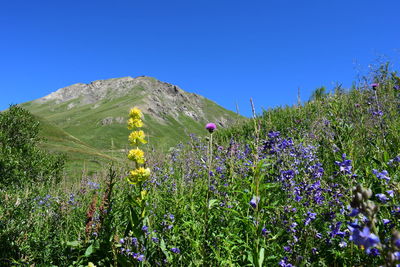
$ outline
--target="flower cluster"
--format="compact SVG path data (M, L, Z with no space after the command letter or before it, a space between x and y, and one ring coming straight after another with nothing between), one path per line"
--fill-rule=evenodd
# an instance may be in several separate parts
M143 166L145 164L146 160L144 156L144 152L140 149L137 146L141 143L146 145L145 135L143 131L136 129L143 126L142 115L143 117L141 110L135 107L130 110L128 122L128 129L133 130L129 136L129 140L131 145L136 147L130 150L128 154L128 159L134 161L136 165L136 170L131 170L129 175L127 179L129 183L134 184L147 180L150 175L150 169Z

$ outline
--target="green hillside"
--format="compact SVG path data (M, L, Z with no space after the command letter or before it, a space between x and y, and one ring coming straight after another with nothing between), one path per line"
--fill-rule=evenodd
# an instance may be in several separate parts
M128 111L134 106L138 106L144 109L145 130L151 148L155 148L159 151L165 151L180 142L186 142L191 134L204 135L204 125L208 122L220 122L220 127L232 125L243 118L207 99L184 91L173 86L149 77L142 77L129 80L135 82L140 79L136 84L127 84L127 80L119 79L113 79L102 81L104 94L99 97L97 90L91 96L88 104L87 88L80 84L62 89L56 92L70 93L69 88L78 87L79 91L75 92L71 89L74 95L72 99L52 99L44 101L36 100L19 105L40 118L43 128L42 134L45 141L42 146L52 151L61 152L67 154L67 164L69 171L81 172L83 167L93 171L107 160L125 157L128 143L127 137L129 132L126 126ZM183 111L179 110L180 106L184 107ZM150 112L145 112L147 107ZM99 98L93 101L92 98Z
M40 117L36 117L40 123L40 137L42 138L41 147L51 152L62 153L67 156L66 173L73 177L78 177L85 169L89 173L101 168L107 163L111 161L118 161L119 159L101 151L83 142L77 138L66 132L57 126L45 119Z

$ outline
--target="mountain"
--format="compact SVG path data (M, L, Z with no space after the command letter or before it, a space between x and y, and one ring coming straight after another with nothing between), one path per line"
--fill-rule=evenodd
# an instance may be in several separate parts
M243 118L235 113L225 109L213 102L199 95L186 92L177 86L149 77L141 76L136 78L128 77L94 81L89 84L78 83L58 90L39 99L21 104L20 106L27 109L42 120L44 126L43 135L48 141L44 145L52 150L66 152L69 157L76 151L96 155L101 158L125 153L127 148L129 131L126 127L127 116L130 108L137 105L143 112L145 125L143 129L148 136L150 147L165 150L181 141L188 140L189 134L193 133L199 135L205 134L204 125L208 122L214 122L221 128L232 125Z

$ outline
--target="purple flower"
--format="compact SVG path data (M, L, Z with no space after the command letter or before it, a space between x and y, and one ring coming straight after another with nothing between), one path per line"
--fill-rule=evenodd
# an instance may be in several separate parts
M389 196L393 198L394 196L394 191L392 190L387 190L386 192Z
M176 248L174 247L170 249L173 253L179 254L180 252L179 248Z
M390 223L391 221L388 219L382 219L383 224L386 225Z
M390 177L388 176L388 172L385 170L384 170L381 172L379 172L375 169L372 170L372 171L375 176L379 179L383 179L387 181L387 182L390 181Z
M272 139L275 138L279 137L280 133L279 131L273 132L275 131L271 131L268 133L268 137Z
M354 217L358 215L360 212L360 210L356 208L354 208L349 215L350 217Z
M260 197L254 196L249 203L253 208L256 208L260 199Z
M396 252L395 253L394 251L393 256L395 260L400 260L400 252L398 251Z
M376 89L379 85L379 83L372 83L371 86L373 90L377 90Z
M340 167L340 172L347 174L351 174L352 173L351 171L352 167L351 165L352 161L348 159L346 159L346 155L344 152L342 155L342 162L338 161L334 161L336 162L334 163Z
M371 110L373 116L379 116L377 117L383 116L383 111L379 109L375 109L377 110Z
M343 237L344 237L345 233L342 231L340 231L340 226L342 225L342 221L341 223L340 221L335 224L336 225L332 225L330 226L331 232L329 234L331 237L332 238L336 236Z
M376 248L372 248L370 251L370 253L367 253L373 256L379 256L380 254L379 250Z
M279 266L284 267L293 267L293 265L287 261L287 257L285 257L279 262Z
M377 194L375 195L379 200L380 201L383 203L386 203L389 199L385 194L379 193L381 194Z
M215 131L217 127L216 126L214 123L210 123L206 124L205 128L211 133Z
M351 232L350 240L352 240L355 244L360 246L364 246L365 249L367 254L371 253L370 252L370 248L374 247L375 246L379 243L380 243L379 237L374 234L371 233L369 228L366 225L361 231L361 227L353 224L352 226L348 226Z
M308 225L311 221L315 220L317 214L312 212L307 212L307 217L304 222L304 225Z
M147 233L148 231L148 227L144 225L142 228L142 232L143 231Z
M142 262L143 260L144 262L145 256L141 254L139 255L135 255L135 259Z
M400 238L399 238L395 240L394 243L399 249L400 247Z
M266 228L264 226L262 229L262 235L265 236L269 233L268 232Z

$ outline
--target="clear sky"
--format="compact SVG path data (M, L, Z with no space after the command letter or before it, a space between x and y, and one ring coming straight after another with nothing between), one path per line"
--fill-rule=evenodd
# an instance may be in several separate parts
M365 75L369 64L384 56L389 58L398 70L400 55L400 0L394 0L228 0L106 0L56 0L47 1L16 0L0 2L0 110L7 108L10 103L20 103L42 97L60 88L79 82L88 83L95 80L129 76L147 75L179 86L186 91L198 93L233 111L237 102L241 114L249 116L251 112L249 98L253 97L258 113L263 108L296 104L298 86L303 100L307 100L315 88L325 84L329 90L338 82L349 88L360 72Z

